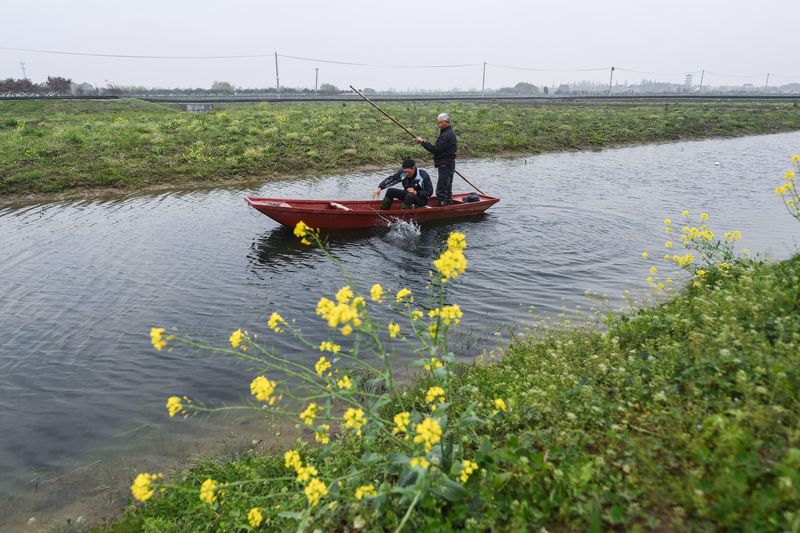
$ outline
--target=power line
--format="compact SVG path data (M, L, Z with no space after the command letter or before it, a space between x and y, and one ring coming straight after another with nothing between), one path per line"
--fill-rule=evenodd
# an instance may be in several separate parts
M701 70L688 71L680 72L657 72L641 71L621 68L617 66L616 70L625 72L642 74L651 75L669 75L682 76L688 74L694 74L701 73Z
M61 55L97 57L123 58L128 59L175 59L190 60L199 59L203 60L214 59L229 59L252 58L256 58L271 57L273 53L265 54L231 55L209 56L166 56L144 55L130 55L118 54L96 53L47 50L6 47L0 47L0 50L16 51L37 53Z
M323 63L336 64L354 66L360 66L382 68L405 68L409 69L420 68L455 68L481 66L483 63L456 64L446 65L407 65L385 64L381 64L361 63L332 60L319 59L280 54L277 54L281 57L291 59Z
M0 50L70 56L99 57L129 59L188 60L252 59L266 58L275 56L277 52L227 55L203 55L199 56L185 55L180 56L160 55L120 54L22 48L0 46ZM278 57L295 60L331 64L377 68L426 69L461 68L484 66L485 63L476 63L429 65L384 64L356 62L277 54ZM486 62L485 65L507 69L540 72L590 72L608 70L612 67L601 67L577 69L548 69L535 67L490 63ZM618 71L651 75L680 75L700 73L700 70L680 72L657 72L641 71L616 67ZM710 71L704 72L717 76L739 78L756 78L763 77L767 73L755 74L727 74ZM800 76L795 75L773 74L773 77L798 79Z
M503 68L509 69L544 72L578 72L601 71L609 70L610 67L602 67L582 69L546 69L538 68L507 65L501 64L487 63L487 65Z
M745 75L729 74L725 74L706 70L706 73L724 77L750 78L763 77L767 75L767 73L755 74Z

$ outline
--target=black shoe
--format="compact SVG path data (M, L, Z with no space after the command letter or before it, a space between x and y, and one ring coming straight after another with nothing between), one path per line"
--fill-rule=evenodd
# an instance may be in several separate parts
M380 207L381 210L388 210L391 208L392 202L393 200L389 198L384 198Z

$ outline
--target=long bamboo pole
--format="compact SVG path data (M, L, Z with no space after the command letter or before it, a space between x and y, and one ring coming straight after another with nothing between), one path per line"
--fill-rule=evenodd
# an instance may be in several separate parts
M351 85L349 87L371 105L403 130L416 139L418 136L391 116L373 102L365 95L360 91ZM482 191L458 171L454 169L454 172L479 193L482 194L486 194Z

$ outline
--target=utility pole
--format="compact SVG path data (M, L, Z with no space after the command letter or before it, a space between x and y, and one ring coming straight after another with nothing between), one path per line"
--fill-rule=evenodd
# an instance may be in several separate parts
M319 69L317 66L315 69L315 97L318 93L318 73Z
M764 89L765 94L767 92L767 88L769 80L770 73L767 73L766 81Z
M484 97L485 91L485 80L486 66L486 62L483 62L483 69L482 82L482 86L481 97Z
M613 75L615 68L613 65L610 70L611 70L610 75L609 87L608 94L610 97L612 89Z
M23 74L23 79L27 79L26 69L26 65L25 62L21 62L19 63Z
M278 55L276 50L275 52L275 67L276 81L276 85L277 95L280 96L280 88L278 64Z
M702 90L704 74L704 70L702 70L701 74L701 78L699 87L698 91L698 95L701 94Z

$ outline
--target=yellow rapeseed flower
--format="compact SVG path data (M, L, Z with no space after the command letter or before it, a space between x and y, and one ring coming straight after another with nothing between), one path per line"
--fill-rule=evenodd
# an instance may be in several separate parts
M232 333L229 339L231 345L234 349L238 348L241 342L246 335L241 329L238 329Z
M791 157L791 161L795 163L800 163L800 155L792 155Z
M328 351L334 353L339 353L341 349L341 346L330 341L322 341L319 347L320 351Z
M318 406L315 402L311 402L304 411L300 413L299 417L303 420L305 424L311 426L316 418Z
M700 218L703 221L705 221L709 219L709 215L706 213L701 213Z
M161 328L151 327L150 334L151 339L151 343L156 350L160 351L167 346L167 341L163 338L163 334L166 330L165 328Z
M263 515L260 509L255 507L248 510L248 521L249 525L253 528L258 528L263 521Z
M327 314L331 312L335 305L332 301L322 296L318 302L316 309L316 314L324 318Z
M211 504L217 501L217 496L215 492L218 486L218 483L212 479L208 478L202 484L200 489L199 496L200 500L206 503Z
M652 266L649 270L649 271L651 274L655 274L659 271L658 270L656 266Z
M670 218L666 218L664 219L664 223L666 226L670 226L672 222Z
M307 497L309 505L312 507L318 503L320 499L328 494L328 490L324 483L317 478L313 478L305 488L304 491Z
M340 330L341 334L344 336L348 336L352 333L353 329L351 325L349 324L345 324Z
M438 326L437 323L430 323L428 327L428 333L430 338L433 339L437 337L438 330Z
M443 388L436 386L429 388L426 394L426 402L430 404L445 402L445 392Z
M668 261L667 262L671 261L671 256L669 254L665 254L664 257L664 261Z
M322 377L327 370L331 368L331 363L327 360L325 356L321 356L315 365L315 370L318 376Z
M429 463L425 457L415 457L410 459L410 464L413 469L418 467L427 470L429 466Z
M414 310L412 311L411 312L411 318L414 322L418 320L424 316L424 313L420 310Z
M315 432L315 441L320 443L326 446L330 441L329 430L330 432L330 425L326 424L322 424L319 429Z
M294 229L294 235L299 238L301 237L305 237L309 232L313 232L312 228L307 225L302 221L299 221L296 225Z
M408 425L410 422L410 413L405 411L397 414L394 417L395 428L393 429L393 433L408 433Z
M673 247L673 243L671 241L667 241L664 243L664 247L668 249L671 249Z
M681 267L684 267L694 262L694 257L691 253L687 253L682 256L674 255L672 260Z
M400 327L398 324L394 323L389 323L388 328L389 334L391 338L396 338L398 335L400 331Z
M348 390L351 389L352 385L350 378L346 375L337 381L337 385L340 389L344 389Z
M413 297L411 296L411 292L408 288L404 288L399 290L396 294L396 303L403 303L408 297L408 303L413 302Z
M448 238L447 245L449 250L461 252L465 249L467 245L465 235L459 232L451 232Z
M458 305L454 303L454 305L433 309L429 311L429 317L433 318L437 317L441 317L442 321L447 325L454 323L455 325L459 324L463 313Z
M354 295L353 291L351 290L349 286L344 286L337 292L336 297L337 301L341 304L349 304Z
M462 483L466 483L471 475L478 467L478 463L468 460L464 460L462 463L460 479Z
M788 170L790 171L786 171L784 175L784 179L788 180L792 180L796 178L796 174L794 171Z
M371 484L363 485L357 488L355 492L355 499L360 500L367 496L375 497L376 493L375 487Z
M463 274L466 270L468 262L462 251L457 249L447 249L433 262L436 269L442 277L442 282L457 278L459 274Z
M434 356L432 356L429 361L429 363L426 363L423 367L425 371L431 371L435 370L444 366L444 364Z
M180 397L176 396L172 396L168 398L166 405L170 417L173 417L177 414L181 413L185 413L185 409L183 405Z
M318 474L318 472L316 468L310 465L302 466L296 470L297 474L297 482L304 483L312 478Z
M295 471L299 470L302 466L301 458L299 453L294 450L290 450L284 453L285 468L293 468Z
M376 302L380 302L382 298L384 292L380 284L375 283L372 287L370 291L372 301Z
M283 331L279 326L279 324L284 323L285 325L285 321L277 312L273 312L270 317L268 321L268 327L274 331L279 332Z
M424 444L426 453L429 453L432 447L441 441L442 429L438 421L427 416L421 423L415 425L415 430L416 434L412 442L419 444L420 443Z
M343 415L344 423L344 428L351 428L355 430L357 435L361 437L362 429L366 424L368 420L364 417L363 410L359 408L348 408Z
M643 252L641 255L642 259L643 259L647 260L649 257L649 253L647 252Z
M343 324L347 324L351 322L357 327L361 325L361 320L359 314L363 306L363 297L357 297L350 302L347 291L343 292L344 288L337 293L337 297L347 300L347 303L343 302L335 303L325 298L321 298L315 312L325 320L330 328L335 328Z
M276 382L270 380L262 375L253 379L250 385L251 395L255 396L257 400L267 402L273 406L277 398L273 395L276 387Z
M152 486L153 482L163 478L163 474L157 473L159 474L140 473L134 480L130 488L134 498L139 501L144 502L152 497L155 492Z
M682 215L684 218L688 218L690 214L688 210L684 210L682 213Z
M499 411L506 411L507 407L506 402L501 398L496 398L494 401L495 408Z

